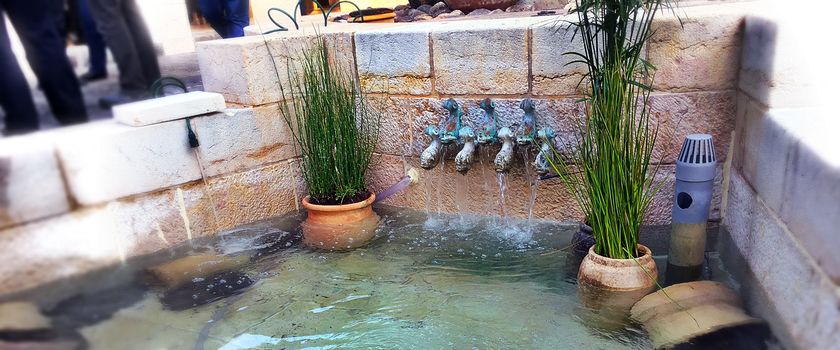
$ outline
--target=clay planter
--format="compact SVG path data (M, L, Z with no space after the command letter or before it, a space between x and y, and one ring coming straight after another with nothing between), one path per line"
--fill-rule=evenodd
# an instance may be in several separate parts
M658 273L656 265L652 257L650 249L642 245L638 245L638 250L644 254L640 257L635 259L611 259L595 253L594 246L590 247L588 254L584 258L578 271L578 293L582 303L587 309L595 314L595 320L589 324L598 328L609 329L616 327L622 327L630 309L635 303L655 289ZM592 318L581 316L586 319Z
M347 250L356 248L365 244L374 237L379 221L378 215L373 211L371 206L375 199L375 193L365 200L355 203L343 205L322 205L310 204L308 196L303 199L303 205L309 214L302 225L303 231L303 242L310 247L317 249L332 250Z

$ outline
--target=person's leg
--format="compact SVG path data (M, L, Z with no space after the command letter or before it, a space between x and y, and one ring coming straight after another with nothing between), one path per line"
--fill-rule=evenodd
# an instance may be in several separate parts
M4 3L5 9L20 38L26 52L27 59L34 72L56 118L63 126L87 121L87 114L78 81L66 54L66 43L60 36L55 25L55 20L43 12L52 0L27 0L25 1L9 1Z
M198 4L201 14L218 34L223 38L228 38L228 22L225 17L223 2L226 0L199 0Z
M102 36L96 27L96 23L91 14L88 0L79 0L77 3L81 23L85 40L88 47L89 55L89 69L85 76L89 76L91 80L94 79L107 76L107 70L106 66L107 60L106 45Z
M134 0L123 0L123 13L128 23L130 29L141 66L145 82L144 89L148 89L154 81L160 78L161 74L157 59L157 53L147 27L139 10Z
M249 25L249 0L225 0L226 10L226 16L228 23L228 37L240 37L244 36L244 28Z
M5 1L0 0L0 69L4 73L0 83L0 107L5 113L5 125L7 133L21 133L38 130L39 126L38 116L28 84L12 51L11 44L6 27L3 8Z
M122 91L130 93L137 93L147 88L140 60L131 30L126 19L123 14L121 0L88 0L91 12L96 23L98 30L102 35L107 45L111 50L118 67L120 84Z

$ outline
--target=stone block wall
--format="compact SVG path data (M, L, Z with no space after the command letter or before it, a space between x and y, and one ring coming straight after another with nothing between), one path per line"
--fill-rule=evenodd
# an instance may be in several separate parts
M518 103L527 96L535 100L538 126L551 126L559 136L558 145L570 142L584 113L579 84L585 73L585 67L569 64L573 58L562 53L581 50L582 42L572 39L574 29L561 22L574 17L551 16L541 17L441 22L432 25L416 23L375 27L346 25L322 32L341 66L352 71L371 100L384 114L378 161L371 173L372 189L376 191L396 182L404 175L405 167L418 167L418 157L430 140L423 132L426 126L439 123L446 114L440 103L453 97L462 108L464 125L473 125L482 112L478 104L483 98L491 98L496 104L500 127L519 123L523 115ZM683 29L676 17L665 13L654 24L654 35L644 55L657 66L656 92L650 98L650 108L653 118L660 123L660 141L654 156L661 164L661 176L666 183L653 205L649 219L652 224L670 224L674 160L683 137L691 133L709 133L714 135L720 159L725 159L735 116L740 56L740 38L743 9L729 6L688 7L681 12ZM311 40L313 33L304 34L291 32L221 41L200 43L197 48L206 89L224 94L228 101L248 106L264 106L282 101L277 83L287 84L285 64L295 60L290 53L300 50L300 40ZM447 212L460 210L483 215L500 215L499 188L491 163L499 146L492 146L466 176L455 174L453 159L458 150L454 146L447 151L442 170L421 171L421 183L389 201L393 204L417 208L438 207ZM536 204L532 213L535 217L562 220L580 218L580 214L556 179L538 184ZM528 217L529 184L536 175L525 171L522 156L518 157L509 177L505 212L518 217ZM712 215L716 221L720 218L720 186L716 186L717 192ZM455 198L466 198L466 203L456 203ZM274 71L274 64L281 68L279 74ZM533 151L526 161L533 162Z
M287 80L285 64L295 64L299 52L313 42L314 33L302 31L198 43L197 51L205 89L225 96L229 110L141 127L129 127L106 121L0 140L0 249L5 259L0 268L0 299L10 298L70 277L94 271L195 238L296 210L306 191L289 131L278 110L285 101L278 84ZM478 102L489 97L495 102L500 126L510 126L523 118L518 104L525 96L534 99L539 126L552 126L561 142L570 140L584 111L577 85L584 73L561 54L580 47L556 16L492 20L475 20L397 25L354 24L321 28L335 65L348 69L383 113L381 141L369 176L370 190L380 191L402 179L408 167L419 168L418 156L430 140L422 132L427 125L438 123L445 114L441 102L453 97L463 109L464 123L473 123L481 113ZM649 224L669 224L676 152L684 135L698 132L713 133L721 160L727 152L738 102L737 66L740 49L741 10L715 5L715 11L686 8L684 32L660 30L645 55L658 63L663 79L650 101L651 114L661 125L658 178L666 183L652 205ZM421 173L421 181L385 203L406 207L480 214L565 220L581 218L579 210L558 180L543 181L537 184L535 205L528 211L534 173L524 165L533 161L534 151L524 159L519 154L508 177L504 206L499 203L499 183L491 164L499 145L480 150L479 161L465 177L454 171L455 148L449 149L441 166ZM190 150L187 137L187 122L198 137L200 147ZM670 28L677 20L664 15L655 25ZM716 55L699 59L698 45L711 49ZM720 200L714 199L712 219L720 220ZM717 185L718 198L723 186Z
M837 235L840 222L840 147L836 132L840 129L840 122L830 109L820 108L814 101L819 92L807 71L813 67L810 57L819 53L800 51L803 35L801 23L795 23L784 9L765 8L746 17L737 98L736 126L731 151L731 165L725 184L723 223L729 232L729 238L743 259L743 264L750 272L741 280L750 280L753 287L742 290L751 311L767 320L786 348L797 349L835 348L840 340L840 257L836 253L838 246Z

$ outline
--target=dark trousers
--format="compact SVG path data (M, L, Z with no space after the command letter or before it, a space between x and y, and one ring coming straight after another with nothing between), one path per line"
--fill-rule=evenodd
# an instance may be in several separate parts
M134 0L88 0L91 12L97 24L97 28L104 38L113 55L119 70L121 88L126 92L135 93L147 90L153 82L160 77L160 71L157 60L155 49L147 28Z
M244 27L249 25L249 0L199 0L199 8L203 16L220 36L224 38L240 37L244 36Z
M106 65L107 61L106 46L104 39L97 29L95 21L90 11L88 0L79 0L77 5L83 33L85 41L88 47L89 55L89 72L96 75L101 74L106 74Z
M55 19L44 9L49 9L52 0L0 0L0 71L3 75L0 79L0 103L6 114L6 131L10 133L18 133L37 130L39 125L37 112L28 85L12 50L3 15L7 14L19 37L25 50L27 59L37 78L47 98L52 111L59 123L65 125L87 121L87 114L78 81L66 55L65 41L59 34Z

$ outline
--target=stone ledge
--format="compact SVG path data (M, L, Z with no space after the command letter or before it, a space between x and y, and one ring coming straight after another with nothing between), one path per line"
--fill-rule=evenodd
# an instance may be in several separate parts
M840 300L840 293L837 287L801 245L799 233L791 232L782 221L750 187L737 171L732 171L728 194L726 215L724 222L732 239L746 262L747 267L756 278L759 291L747 290L750 294L760 294L759 297L751 296L745 299L752 301L748 306L752 311L767 319L776 334L787 335L780 337L787 348L818 349L833 348L840 340L840 326L837 322L840 317L840 309L836 308ZM769 304L759 303L763 299L769 300Z
M114 119L123 124L131 126L144 126L220 111L225 108L224 97L219 94L200 91L168 96L114 106L113 111Z
M63 181L60 167L55 154L54 145L54 132L0 139L0 228L12 226L66 212L71 208Z
M64 169L70 195L81 205L93 205L132 195L154 191L200 179L201 173L195 156L188 143L186 122L182 121L170 122L143 127L130 127L117 124L112 121L102 121L62 130L61 138L56 144L58 155Z

